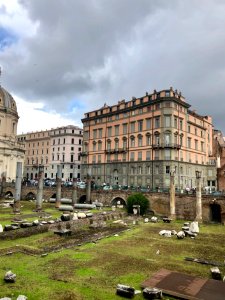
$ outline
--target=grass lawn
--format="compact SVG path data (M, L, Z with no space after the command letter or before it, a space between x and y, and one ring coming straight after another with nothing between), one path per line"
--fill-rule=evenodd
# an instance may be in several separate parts
M190 257L224 262L225 256L224 248L225 242L225 227L221 225L200 225L200 233L195 239L187 238L179 240L175 237L167 238L159 235L159 231L163 229L171 229L180 230L184 221L175 221L167 225L163 222L155 223L141 223L136 226L131 226L129 230L123 232L116 236L101 239L95 243L90 242L83 245L50 253L46 256L24 254L19 252L11 255L0 255L0 298L6 296L16 299L19 294L26 295L29 300L34 299L55 300L85 300L106 300L123 299L115 294L117 283L130 285L138 289L143 281L162 268L183 272L205 278L210 278L210 266L184 261L184 257ZM56 237L50 232L10 241L0 241L0 249L18 245L41 249L51 244L53 239L67 239ZM3 281L4 275L7 270L12 270L17 276L16 282L10 284ZM225 276L225 267L220 267L221 273ZM136 295L135 299L143 299L143 295Z

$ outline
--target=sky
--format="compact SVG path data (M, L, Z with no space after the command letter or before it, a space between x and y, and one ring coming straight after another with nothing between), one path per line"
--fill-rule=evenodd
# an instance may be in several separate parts
M78 0L0 0L0 63L2 74L0 79L1 85L11 93L16 101L19 115L18 133L22 133L53 128L66 125L75 125L82 126L81 120L86 112L98 109L105 104L112 105L123 99L129 101L133 96L137 98L153 92L173 87L182 93L193 110L202 115L211 115L216 129L222 130L225 135L225 32L225 0L219 0Z

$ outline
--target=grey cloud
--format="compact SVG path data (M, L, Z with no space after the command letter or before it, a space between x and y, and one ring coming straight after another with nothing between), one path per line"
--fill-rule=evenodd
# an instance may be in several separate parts
M49 109L53 108L71 117L81 118L85 110L91 110L102 106L104 102L111 104L123 98L129 99L133 96L142 96L146 91L150 92L154 89L163 89L172 86L182 91L188 102L201 114L209 114L217 119L215 124L225 131L225 125L223 124L221 110L225 111L224 92L224 67L225 40L224 36L225 20L225 3L220 0L215 1L205 0L174 1L162 0L158 1L148 0L135 1L129 0L99 1L57 0L41 0L35 1L21 0L20 3L27 9L30 19L38 25L36 35L31 38L22 38L17 46L0 54L0 58L6 71L5 78L7 85L13 92L30 101L36 101L41 99ZM73 100L84 102L84 107L73 111L68 110Z

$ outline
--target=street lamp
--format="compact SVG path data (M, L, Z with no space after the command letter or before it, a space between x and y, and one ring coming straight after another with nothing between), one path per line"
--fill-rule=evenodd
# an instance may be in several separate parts
M196 221L200 221L201 223L202 219L202 208L201 185L201 178L202 172L197 170L195 171L196 175Z

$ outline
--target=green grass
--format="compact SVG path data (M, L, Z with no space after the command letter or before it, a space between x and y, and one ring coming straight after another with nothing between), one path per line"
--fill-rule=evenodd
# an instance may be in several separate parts
M113 236L99 240L96 244L91 242L79 247L75 246L69 249L63 249L57 252L50 252L47 256L35 255L29 255L18 252L11 255L0 255L0 298L6 296L10 297L14 300L20 294L26 295L29 300L49 299L78 300L92 299L101 300L113 300L122 298L115 295L117 283L127 284L139 289L142 282L162 268L166 268L175 271L183 272L205 278L210 278L210 266L184 261L185 256L223 262L224 260L225 227L221 225L209 225L201 224L200 233L195 239L187 238L179 240L175 237L167 238L159 235L159 231L163 229L171 229L180 230L184 221L177 221L169 224L159 223L141 223L137 226L131 226L131 230L120 233L117 237ZM49 232L21 239L0 241L0 249L9 249L17 245L35 250L43 250L43 247L49 247L73 238L60 238ZM16 283L8 284L3 281L4 275L8 269L17 274ZM225 276L225 267L220 267L221 273ZM135 299L143 299L143 295L136 295ZM0 215L5 217L5 213Z

